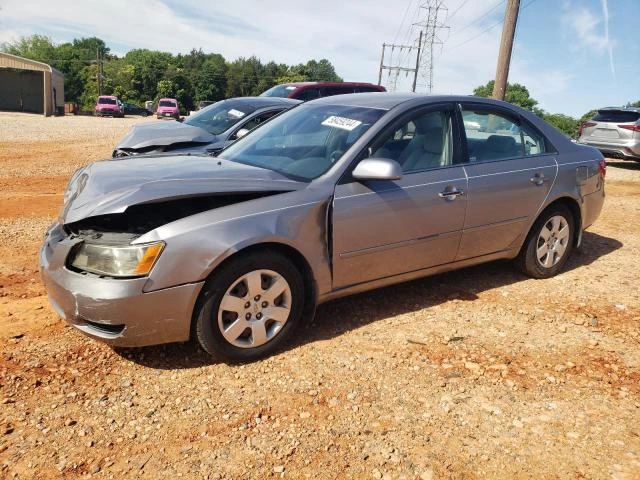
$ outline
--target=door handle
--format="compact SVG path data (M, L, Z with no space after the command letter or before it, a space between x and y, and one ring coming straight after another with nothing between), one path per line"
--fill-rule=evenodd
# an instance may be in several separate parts
M543 173L537 173L529 180L536 185L541 186L545 182L545 178Z
M460 190L459 191L456 187L451 189L446 189L438 194L440 198L443 198L450 201L454 200L459 196L460 196L464 195L464 191Z

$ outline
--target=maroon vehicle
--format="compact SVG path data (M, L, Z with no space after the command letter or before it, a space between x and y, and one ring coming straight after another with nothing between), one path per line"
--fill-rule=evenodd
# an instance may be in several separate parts
M291 98L306 101L318 98L342 94L372 92L386 92L385 87L376 84L357 82L293 82L274 86L263 93L259 96Z

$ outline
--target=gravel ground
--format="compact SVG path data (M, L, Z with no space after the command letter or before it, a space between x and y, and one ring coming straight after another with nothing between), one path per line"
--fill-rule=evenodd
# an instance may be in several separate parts
M108 156L114 144L136 120L0 115L0 478L305 478L439 479L444 478L513 478L640 479L640 164L610 161L607 177L607 200L601 219L585 234L583 247L574 254L565 272L550 280L531 280L515 272L508 263L499 262L366 293L321 306L314 322L303 329L289 349L264 361L238 366L214 363L191 344L116 351L74 332L53 314L37 275L37 250L43 230L55 217L69 172L90 160Z

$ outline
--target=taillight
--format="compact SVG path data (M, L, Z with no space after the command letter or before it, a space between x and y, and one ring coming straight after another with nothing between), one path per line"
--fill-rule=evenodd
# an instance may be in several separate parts
M618 127L636 132L640 132L640 125L636 124L621 124L623 125L618 125Z
M592 122L584 122L580 127L579 132L579 136L581 136L583 132L583 129L587 127L592 127L597 125L596 123Z
M601 159L599 163L599 171L602 177L604 178L606 175L606 163L605 159Z

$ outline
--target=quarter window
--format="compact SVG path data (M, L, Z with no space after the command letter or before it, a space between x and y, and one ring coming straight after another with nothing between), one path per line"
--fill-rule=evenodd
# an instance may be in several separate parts
M463 108L462 113L464 128L466 133L467 149L470 162L479 162L518 158L546 153L544 138L529 125L497 112L486 109L479 109Z
M411 119L383 138L371 156L379 158L387 158L395 160L402 166L403 172L408 173L452 165L453 151L450 116L448 112L440 111L432 111L427 113L422 113Z

